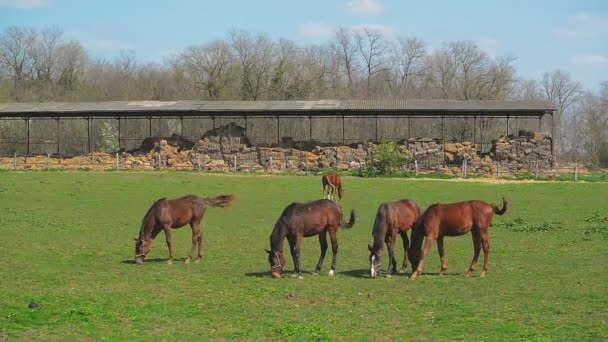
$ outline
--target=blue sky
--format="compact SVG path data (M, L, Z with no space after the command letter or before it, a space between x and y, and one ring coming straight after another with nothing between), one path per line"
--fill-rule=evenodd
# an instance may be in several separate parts
M599 81L608 80L608 0L516 0L506 1L474 0L444 1L436 0L415 1L405 0L328 0L282 1L276 0L240 1L232 0L214 1L174 0L170 1L150 0L0 0L0 32L11 26L30 26L38 28L56 26L64 30L66 37L79 40L93 56L111 59L123 50L133 50L139 59L160 62L167 56L188 46L225 38L230 29L240 29L266 33L273 38L283 37L291 39L300 44L323 43L329 40L334 27L374 27L383 31L388 37L405 36L416 36L425 40L431 48L439 46L442 41L459 40L472 40L491 55L496 56L508 53L517 57L516 66L520 76L537 79L543 72L558 68L568 71L587 88L597 89Z

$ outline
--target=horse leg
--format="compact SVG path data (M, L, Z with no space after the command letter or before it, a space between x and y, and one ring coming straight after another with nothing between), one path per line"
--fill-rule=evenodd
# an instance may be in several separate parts
M296 239L294 249L295 262L296 266L296 273L299 279L303 279L302 273L300 255L301 239L303 238L299 235Z
M413 271L411 276L410 276L412 279L418 277L416 276L420 275L423 269L424 263L425 258L431 250L434 239L429 236L427 236L425 245L421 254L420 260L416 270Z
M330 238L332 246L332 263L331 268L328 274L329 276L333 276L335 273L336 259L338 250L337 231L337 227L332 228L329 229Z
M482 249L483 247L484 257L484 261L483 270L480 276L481 278L485 277L488 270L489 262L489 242L487 230L482 230L484 231L480 231L481 235Z
M169 265L173 263L174 256L174 252L172 244L171 235L171 229L170 225L166 225L163 227L166 239L167 246L169 251L169 258L167 262Z
M481 248L481 238L478 230L474 229L471 233L472 233L472 237L474 248L474 255L469 269L466 274L467 277L471 276L472 272L474 272L476 268L477 263Z
M407 255L409 244L409 240L406 232L401 232L403 233L400 233L402 239L404 252L404 255L402 267L400 271L401 272L405 272L407 267Z
M199 241L200 239L200 227L199 222L193 222L189 225L191 225L192 231L192 242L190 251L185 261L186 265L192 261L194 252L197 245L199 245L199 259L201 256L201 250ZM198 259L195 260L198 262Z
M328 246L327 241L327 232L325 231L319 234L319 239L321 251L319 260L317 265L315 269L315 273L319 272L321 270L324 260Z
M294 265L294 276L296 275L298 270L298 266L295 253L295 238L293 237L287 237L288 242L290 251Z
M447 268L446 257L445 259L444 248L444 243L443 236L437 239L437 243L441 264L441 269L439 273L439 277L444 275Z
M394 250L395 240L396 236L392 236L396 234L390 234L392 235L387 235L385 242L387 246L389 256L388 260L389 262L387 273L387 277L389 277L393 274L395 273L396 267L396 261L394 255Z

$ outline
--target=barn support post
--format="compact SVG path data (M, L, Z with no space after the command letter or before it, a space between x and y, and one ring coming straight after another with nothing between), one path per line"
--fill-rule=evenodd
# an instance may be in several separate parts
M506 124L505 137L506 137L510 134L508 133L509 131L509 117L507 114L506 120Z
M309 141L312 141L312 117L311 115L307 116L309 117Z
M57 150L57 154L60 155L60 124L58 116L56 119L55 117L56 123L56 136Z
M149 137L152 137L152 116L148 116L149 128Z
M88 116L85 118L87 122L87 147L88 153L91 153L91 133L90 116Z
M408 140L411 139L411 116L408 116Z
M277 144L280 144L280 118L277 114L276 118L277 128L277 137L276 135L277 140Z
M473 121L473 132L472 141L473 145L475 145L476 139L476 120L477 116L475 115L474 114ZM481 156L481 152L480 149L477 149L477 153L480 157Z
M345 142L345 116L343 113L342 118L342 143L344 146Z
M25 120L26 133L26 156L29 156L30 152L30 119L31 118L27 117L23 119Z
M516 116L515 119L515 133L518 137L519 135L518 124L518 120L519 116Z
M445 152L445 142L444 119L444 115L441 115L441 136L442 142L443 152ZM445 166L446 159L447 158L443 157L443 166Z
M539 116L538 119L538 132L542 132L542 116Z
M375 118L375 141L378 142L379 142L378 137L379 139L378 134L378 116L376 113Z
M117 121L118 119L118 150L120 151L122 148L122 142L120 138L121 138L120 131L121 131L120 122L120 116L116 117L116 119Z
M179 117L180 121L180 135L183 136L184 134L184 120L183 116L181 116Z
M554 116L553 112L549 115L551 115L551 150L552 158L551 167L554 168L554 166L557 162L556 142L555 131L555 125Z

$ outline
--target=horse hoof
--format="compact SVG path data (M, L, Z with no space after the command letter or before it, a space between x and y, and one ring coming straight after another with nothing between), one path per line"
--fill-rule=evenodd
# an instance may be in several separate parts
M319 272L317 271L315 271L311 274L314 276L318 276L319 274Z
M391 278L392 277L391 274L386 274L386 278Z
M334 272L335 274L334 270L330 270L328 273L329 276L334 276Z
M406 273L406 269L404 268L400 269L398 272L399 274L403 274Z
M168 260L167 263L167 265L172 265L173 263L173 261L172 260Z
M305 278L301 275L299 275L298 278L298 279L302 280L300 279L304 279Z
M471 272L467 272L465 275L465 277L468 277L466 278L471 277Z
M485 271L481 273L480 278L485 278L486 276L486 272Z
M298 276L298 274L297 273L294 273L290 276L293 278L299 277Z
M189 258L185 259L184 263L187 264L188 264L192 261L190 260L192 259Z
M199 263L200 262L200 258L199 258L195 260L194 263Z

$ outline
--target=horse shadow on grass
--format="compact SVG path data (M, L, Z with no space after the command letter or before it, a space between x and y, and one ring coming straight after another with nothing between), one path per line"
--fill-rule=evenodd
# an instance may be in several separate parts
M144 264L147 263L165 263L169 260L166 258L152 258L150 259L145 259ZM135 259L128 259L126 260L122 260L121 263L124 264L136 264L134 260ZM175 258L174 257L173 262L174 263L184 262L186 258Z

